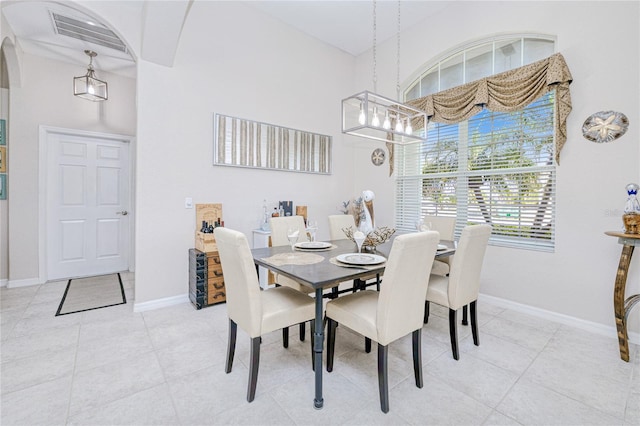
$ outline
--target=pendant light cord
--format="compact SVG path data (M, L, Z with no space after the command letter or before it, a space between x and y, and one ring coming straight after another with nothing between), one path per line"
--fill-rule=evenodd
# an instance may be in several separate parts
M377 30L377 21L376 4L376 0L373 0L373 92L377 94L377 70L376 72L377 65L376 50L377 40L376 36Z
M398 1L397 27L397 70L396 93L396 97L398 101L402 101L400 98L400 41L401 19L401 6L400 8L401 1L399 0Z

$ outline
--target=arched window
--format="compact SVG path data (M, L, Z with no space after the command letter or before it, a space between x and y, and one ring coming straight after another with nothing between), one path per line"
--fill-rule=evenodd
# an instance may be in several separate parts
M431 215L456 217L456 234L467 224L487 223L493 226L491 244L547 251L554 250L555 200L554 91L550 91L518 111L496 112L485 109L464 121L453 124L429 122L427 142L397 147L396 226L400 229L414 229L416 220ZM512 35L469 44L437 58L422 70L403 93L406 102L526 65L551 56L555 49L555 40L550 36Z

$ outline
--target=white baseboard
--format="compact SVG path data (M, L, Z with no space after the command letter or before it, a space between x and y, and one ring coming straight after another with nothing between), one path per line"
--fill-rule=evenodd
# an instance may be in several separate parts
M8 283L8 279L0 279L0 287L6 287Z
M171 306L187 302L189 302L189 298L188 293L184 293L186 294L165 298L152 300L147 302L135 303L133 311L136 312L140 312L152 310Z
M534 316L566 325L590 332L608 337L617 338L617 331L615 327L581 319L526 305L500 298L483 294L479 294L479 300L497 306L528 314ZM628 332L629 343L640 344L640 333Z
M12 280L8 280L7 285L6 283L7 288L13 288L29 286L34 285L38 285L42 284L42 283L39 278L32 278L30 279Z

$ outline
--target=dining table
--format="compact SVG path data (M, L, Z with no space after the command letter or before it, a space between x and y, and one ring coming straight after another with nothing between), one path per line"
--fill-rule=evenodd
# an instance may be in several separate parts
M377 246L372 251L361 251L373 261L360 265L355 262L342 263L337 258L345 260L344 256L358 251L355 243L348 239L334 240L312 244L297 243L297 247L291 246L286 246L255 248L251 250L256 268L261 267L267 268L273 272L290 278L314 290L315 296L315 323L313 347L314 356L313 360L315 379L315 390L314 405L315 409L322 409L324 402L323 395L322 356L324 343L323 304L323 294L325 289L335 288L342 282L367 278L373 275L382 276L384 272L386 262L380 260L388 258L396 232L388 241ZM456 245L454 241L441 241L435 258L447 257L455 253Z

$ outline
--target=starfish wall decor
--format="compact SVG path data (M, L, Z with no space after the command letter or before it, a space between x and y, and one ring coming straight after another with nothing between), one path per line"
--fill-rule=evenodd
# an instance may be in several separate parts
M612 142L625 134L628 128L628 120L626 116L620 112L608 111L601 111L594 114L587 118L582 126L583 136L587 139L594 142L601 143Z

